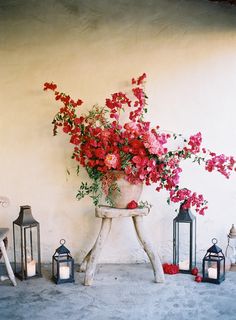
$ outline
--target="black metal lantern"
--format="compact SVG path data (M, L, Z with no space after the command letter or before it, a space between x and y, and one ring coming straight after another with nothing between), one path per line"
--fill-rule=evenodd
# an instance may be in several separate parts
M60 241L61 246L57 248L52 258L52 278L56 284L67 283L75 282L74 281L74 260L71 255L70 252L64 245L66 241L62 238Z
M25 280L34 277L41 277L41 267L40 244L40 231L39 222L36 221L32 215L31 207L27 205L28 206L21 206L19 216L13 223L13 231L14 253L14 267L15 275L21 280Z
M191 213L190 209L184 209L183 206L185 204L181 204L178 214L173 221L173 263L179 266L179 271L183 273L191 273L192 268L196 267L196 217Z
M213 246L208 249L203 259L203 267L202 265L203 271L203 280L204 282L208 282L218 284L225 280L225 257L223 253L221 248L216 245L217 241L217 239L213 238L212 240Z

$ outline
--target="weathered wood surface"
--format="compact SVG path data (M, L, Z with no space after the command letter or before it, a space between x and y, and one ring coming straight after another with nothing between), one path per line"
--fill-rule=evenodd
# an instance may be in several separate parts
M92 249L91 249L84 258L79 268L79 272L85 272L86 270L88 260L91 253Z
M125 209L115 208L107 206L99 206L95 208L95 216L101 218L119 218L124 217L143 216L147 216L149 212L148 208Z
M107 218L103 218L101 228L98 236L96 241L87 258L86 257L87 263L87 267L86 267L84 284L87 286L91 285L93 281L94 276L96 269L97 262L103 247L111 228L112 220L113 219Z
M3 241L3 236L4 238L6 234L5 233L2 237L1 235L0 242L0 247L5 263L8 275L13 285L15 286L17 285L13 271L8 258L4 242ZM2 280L6 278L4 277L3 277Z
M133 217L133 221L137 236L144 250L147 254L151 263L153 270L154 274L155 282L160 283L164 282L164 274L161 261L159 256L158 253L154 253L154 251L150 242L147 236L143 223L143 217L141 216L135 216L137 217Z
M151 263L153 269L155 282L159 283L164 282L164 274L162 266L161 261L158 254L154 252L147 236L143 223L143 216L147 216L150 210L146 208L140 209L120 209L104 206L99 206L101 207L96 207L95 212L96 217L102 218L101 228L95 243L93 247L84 258L79 270L81 272L85 272L85 277L84 284L87 286L91 285L93 281L97 263L101 252L105 242L110 232L111 227L113 218L132 217L136 233L139 240L144 250L147 254Z

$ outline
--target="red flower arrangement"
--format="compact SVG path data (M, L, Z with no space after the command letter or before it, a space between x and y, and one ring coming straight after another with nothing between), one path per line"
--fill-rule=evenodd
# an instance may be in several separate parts
M82 182L77 195L78 200L89 194L96 206L99 202L101 197L105 192L107 202L111 205L110 194L115 187L112 171L117 170L123 171L127 180L133 184L144 183L148 185L155 184L158 192L163 189L169 192L168 202L184 202L184 208L194 207L197 212L203 215L207 207L203 196L184 188L179 188L179 180L182 170L180 166L181 161L190 158L195 162L202 164L208 172L217 171L229 179L230 172L234 170L236 161L232 156L218 155L201 147L202 137L200 132L185 140L185 145L174 150L169 150L166 146L167 140L177 138L177 134L166 134L160 131L159 126L152 128L149 122L144 121L144 115L147 111L147 98L144 85L146 77L145 73L136 79L132 78L132 100L126 93L120 92L112 94L110 98L107 98L103 107L96 105L84 116L81 112L82 99L73 100L70 96L57 91L57 84L45 82L43 90L50 90L54 92L55 97L62 105L53 120L53 134L57 134L58 128L70 136L70 142L73 146L72 158L77 162L78 166L83 166L92 180L92 184ZM122 111L129 109L129 121L122 125L120 119Z
M162 265L164 273L167 274L171 274L171 275L179 273L179 266L174 264L171 264L165 263Z

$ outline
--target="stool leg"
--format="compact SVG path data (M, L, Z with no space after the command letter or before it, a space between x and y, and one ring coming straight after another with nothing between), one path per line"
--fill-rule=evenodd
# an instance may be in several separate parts
M80 266L79 265L79 270L77 271L81 272L85 272L86 271L87 263L91 253L92 249L91 249L84 258Z
M104 218L103 217L100 231L96 241L89 255L87 263L87 267L85 272L85 276L84 285L88 286L92 284L94 276L96 269L96 265L100 254L111 228L112 220L111 218Z
M164 274L160 258L158 254L154 254L154 252L152 248L152 246L147 237L146 234L143 223L143 217L141 216L134 216L133 219L134 226L137 234L138 239L139 239L144 250L147 254L151 263L153 269L155 280L155 282L161 283L164 282Z
M5 247L4 243L1 239L0 244L0 246L4 259L7 271L10 279L14 286L18 285L16 283L16 282L14 274L9 261Z

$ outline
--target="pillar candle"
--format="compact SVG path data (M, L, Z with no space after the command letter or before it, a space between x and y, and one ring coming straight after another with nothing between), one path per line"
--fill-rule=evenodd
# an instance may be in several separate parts
M27 262L27 277L31 277L36 275L36 264L35 260L31 260L30 262Z
M69 279L70 277L70 267L68 266L60 266L59 272L60 274L60 279Z
M208 268L208 277L212 279L217 279L217 269L215 268Z

